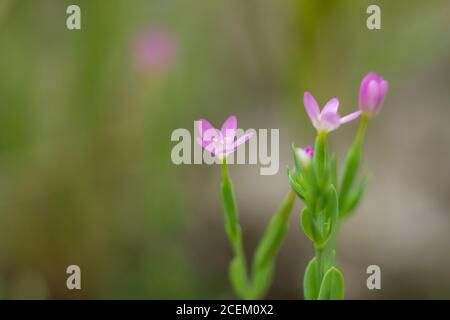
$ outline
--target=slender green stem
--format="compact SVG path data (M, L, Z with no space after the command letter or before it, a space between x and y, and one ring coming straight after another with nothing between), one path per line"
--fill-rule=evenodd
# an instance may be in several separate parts
M323 131L319 131L317 137L316 136L315 146L315 150L314 163L315 171L318 181L321 181L324 175L324 172L327 165L327 132Z
M360 123L357 134L355 140L355 145L356 143L359 147L361 146L365 136L365 134L367 127L368 121L369 119L367 115L362 115L361 118Z
M235 290L241 297L246 298L248 294L250 285L249 284L246 261L242 241L241 230L238 217L238 211L235 201L233 188L226 160L224 157L221 166L221 192L225 223L225 230L230 242L234 254L234 258L230 265L230 275Z
M323 248L316 248L315 250L317 265L318 275L319 283L323 282L322 281L323 276L324 272L323 269L324 265L323 256Z

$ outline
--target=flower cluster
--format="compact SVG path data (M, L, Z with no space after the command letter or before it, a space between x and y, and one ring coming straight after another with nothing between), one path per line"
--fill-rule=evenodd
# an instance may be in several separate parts
M342 299L344 295L344 279L340 270L335 266L336 242L339 222L355 209L362 197L367 183L367 178L363 178L361 182L355 183L357 173L361 163L362 145L368 119L379 112L388 88L388 82L374 72L370 72L364 78L361 84L359 98L359 110L343 117L338 114L339 101L335 98L329 100L321 111L315 99L310 93L306 92L304 96L304 104L307 113L317 131L314 153L309 146L303 149L294 149L293 153L295 166L295 171L288 170L288 176L291 187L306 205L301 212L301 225L304 232L313 243L316 255L307 266L304 278L304 293L305 299ZM337 128L342 124L356 119L360 116L360 126L354 141L347 154L341 175L338 175L336 155L329 156L327 134Z
M296 193L305 205L300 215L301 225L304 232L313 243L316 254L306 268L304 278L304 299L344 299L344 277L335 264L336 242L340 222L355 209L362 197L368 178L364 178L356 184L357 174L361 164L362 146L368 120L379 112L388 89L388 82L374 72L370 72L364 78L361 84L359 95L359 109L343 117L338 113L339 103L337 98L330 99L321 110L312 93L304 92L304 107L317 133L314 147L309 145L303 148L293 148L294 170L288 169L289 183L292 189L270 222L253 257L251 269L248 270L242 243L241 231L233 189L226 161L227 156L252 137L253 131L237 137L237 120L235 116L231 116L225 121L220 130L215 129L206 119L198 120L199 137L197 141L203 148L221 160L221 192L225 221L225 230L233 249L234 257L230 265L230 280L237 294L244 298L259 298L263 296L270 284L275 262L275 258L287 229L288 219ZM360 125L354 140L347 153L341 175L338 171L336 155L329 155L328 140L328 133L336 129L342 124L360 118Z

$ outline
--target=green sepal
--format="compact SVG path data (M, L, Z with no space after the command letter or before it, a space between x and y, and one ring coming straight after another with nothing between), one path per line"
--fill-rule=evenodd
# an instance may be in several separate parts
M325 274L321 284L320 289L318 296L318 300L344 300L344 290L345 292L344 283L344 279L342 273L335 267L331 267Z

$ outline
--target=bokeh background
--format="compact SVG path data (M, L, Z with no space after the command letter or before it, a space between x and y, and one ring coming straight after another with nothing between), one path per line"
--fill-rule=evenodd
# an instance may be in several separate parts
M243 228L246 253L250 257L270 218L288 189L285 167L291 164L290 144L303 145L313 142L314 132L301 103L304 90L312 91L322 105L330 97L339 96L343 115L357 108L358 85L366 72L374 70L388 79L391 87L381 113L370 123L364 150L364 170L373 174L361 207L342 225L337 259L346 279L346 298L355 299L450 298L450 90L450 1L281 0L213 1L202 0L39 0L0 0L0 299L193 298L234 298L227 276L231 252L224 232L219 193L219 169L212 165L174 165L171 161L171 132L178 127L193 130L193 121L205 117L218 127L229 114L237 114L241 128L280 128L280 171L274 176L260 176L259 165L236 165L231 168ZM281 249L269 299L301 299L303 270L313 255L312 246L298 226L301 203L297 201L291 217L290 229ZM357 122L346 125L331 134L332 150L342 157L356 130ZM374 263L382 267L382 290L369 291L366 287L366 267ZM71 291L66 289L66 268L75 263L82 269L82 291ZM82 30L66 30L66 8L70 3L81 6ZM366 29L366 9L370 3L381 6L382 30Z

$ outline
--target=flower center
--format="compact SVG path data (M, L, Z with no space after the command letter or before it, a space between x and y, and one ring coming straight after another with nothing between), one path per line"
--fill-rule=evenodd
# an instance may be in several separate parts
M226 137L223 139L219 140L218 138L214 137L212 139L213 142L219 143L223 145L224 145L226 141L230 141L231 139L231 137Z

